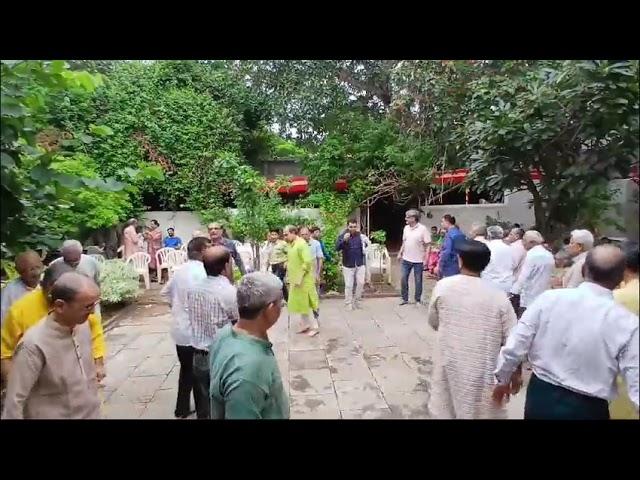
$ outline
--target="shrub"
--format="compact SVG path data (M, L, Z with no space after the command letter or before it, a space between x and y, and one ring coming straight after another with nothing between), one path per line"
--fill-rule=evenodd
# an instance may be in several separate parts
M104 304L112 304L133 301L139 294L139 276L131 265L117 259L105 261L102 267L100 278L101 282L101 299Z
M386 242L386 231L382 230L379 230L371 232L370 236L370 240L374 243L376 243L384 245Z

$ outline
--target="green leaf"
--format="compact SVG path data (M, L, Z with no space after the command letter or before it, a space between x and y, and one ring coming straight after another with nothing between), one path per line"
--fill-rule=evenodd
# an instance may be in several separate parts
M62 60L55 60L51 62L51 66L50 68L52 73L61 73L65 70L66 64L66 62Z
M13 158L8 154L2 151L0 159L0 163L3 168L9 169L15 167L15 162Z
M109 136L114 134L113 130L109 127L105 125L91 125L90 127L90 131L94 134L100 136Z
M82 133L79 135L79 139L84 143L89 144L93 142L94 140L94 138L89 135Z
M5 97L3 97L3 101L1 107L1 115L5 117L10 117L15 118L24 117L27 113L25 107L17 103L9 103L4 101Z

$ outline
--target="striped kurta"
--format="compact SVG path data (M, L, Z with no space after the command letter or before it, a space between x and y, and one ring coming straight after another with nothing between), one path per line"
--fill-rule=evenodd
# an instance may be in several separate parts
M506 409L493 404L491 394L496 383L493 374L499 352L516 320L516 315L505 293L485 282L481 278L459 274L439 281L433 291L429 308L429 324L439 331L437 336L429 407L432 417L461 419L506 418Z

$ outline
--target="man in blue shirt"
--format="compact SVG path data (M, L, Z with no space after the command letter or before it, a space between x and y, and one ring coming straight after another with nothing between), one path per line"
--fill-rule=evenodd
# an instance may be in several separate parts
M172 228L168 228L167 231L168 236L164 240L164 248L170 248L179 249L182 245L182 240L178 237L175 236L175 230Z
M439 264L435 274L442 278L452 276L460 273L458 259L458 253L454 246L455 239L459 237L464 237L464 235L456 225L456 220L454 216L447 214L443 216L441 224L442 228L446 231L444 242L441 250Z
M359 308L365 281L366 270L365 259L365 241L358 227L356 220L351 219L348 223L348 229L341 233L337 239L336 250L342 252L342 257L343 273L345 288L345 304L348 310ZM354 279L356 284L355 297L353 294Z

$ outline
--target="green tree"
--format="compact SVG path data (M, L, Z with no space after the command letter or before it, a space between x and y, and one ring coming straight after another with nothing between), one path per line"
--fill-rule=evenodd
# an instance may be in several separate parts
M626 177L633 159L638 159L638 61L552 61L541 62L496 74L483 76L471 83L472 91L464 108L467 123L461 127L459 139L469 157L473 183L487 191L528 190L532 196L537 227L546 235L554 236L571 226L584 208L593 210L592 201L601 201L609 180ZM534 182L531 175L535 171L541 174L540 182Z
M109 179L84 177L56 169L54 165L55 159L72 153L84 143L95 141L88 124L76 136L56 140L56 148L47 149L39 145L38 135L51 126L50 104L63 97L71 101L92 92L103 83L102 77L82 71L70 71L64 61L2 61L1 63L2 91L1 120L1 195L2 227L0 240L3 256L10 256L23 247L49 248L57 246L61 239L54 234L58 226L50 222L53 212L76 205L76 200L67 196L68 191L93 189L99 192L117 192L124 188L125 184ZM104 127L94 125L93 129L97 135L106 133Z

